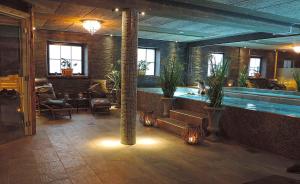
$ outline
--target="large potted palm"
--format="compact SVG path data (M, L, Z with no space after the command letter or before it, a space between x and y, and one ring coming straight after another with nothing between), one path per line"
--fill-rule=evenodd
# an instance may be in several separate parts
M160 83L163 93L162 101L163 105L163 114L164 118L169 116L169 112L172 108L174 100L174 94L178 85L181 83L181 79L183 68L181 64L176 58L177 57L173 57L167 59L163 67L162 72L160 78Z
M248 70L247 66L244 66L239 74L238 82L238 86L241 87L247 87L248 74Z
M212 65L211 76L207 78L209 79L207 83L209 87L207 94L209 100L209 104L205 108L207 112L208 116L209 125L208 126L208 130L210 134L208 138L210 140L214 141L218 141L219 139L218 135L220 128L219 123L223 110L224 112L224 107L222 106L224 93L223 88L225 84L227 73L228 72L229 60L227 59L221 64L217 65L212 62L212 59L208 60L210 61Z
M117 61L112 67L111 73L110 71L106 76L109 80L109 81L113 83L113 88L111 88L115 91L116 97L116 107L120 107L121 103L121 66L120 61Z

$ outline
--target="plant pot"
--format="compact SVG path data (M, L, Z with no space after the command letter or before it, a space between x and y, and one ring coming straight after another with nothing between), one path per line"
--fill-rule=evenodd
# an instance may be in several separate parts
M138 75L141 76L145 76L146 72L145 70L138 70Z
M206 106L205 109L207 111L208 117L208 123L209 121L208 130L210 134L207 138L207 139L215 142L220 140L220 136L219 138L218 134L220 130L220 126L219 122L223 112L225 108L221 107L222 108L218 108L210 107Z
M73 69L71 68L67 68L65 69L61 69L62 73L62 76L67 77L71 77L73 74Z
M172 98L162 97L161 100L163 104L163 117L169 117L170 111L172 109L175 99L176 98Z

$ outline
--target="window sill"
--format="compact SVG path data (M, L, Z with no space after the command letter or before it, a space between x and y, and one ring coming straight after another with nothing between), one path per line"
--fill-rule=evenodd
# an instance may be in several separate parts
M60 75L48 75L47 78L52 79L87 79L90 77L83 75L75 75L68 77Z

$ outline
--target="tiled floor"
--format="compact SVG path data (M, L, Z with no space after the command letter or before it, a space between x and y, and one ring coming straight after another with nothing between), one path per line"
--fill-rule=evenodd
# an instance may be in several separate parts
M207 142L203 145L197 146L189 146L185 144L178 138L154 128L144 128L138 124L138 133L137 146L125 146L118 143L119 120L118 113L114 112L109 116L94 116L84 113L74 115L72 120L66 120L48 121L43 117L38 118L38 128L36 136L23 138L13 142L0 146L0 184L35 184L40 183L63 184L97 184L101 183L116 184L126 183L131 184L146 184L150 183L159 184L195 183L208 184L239 184L271 175L280 175L300 180L300 175L287 174L284 170L295 162L285 158L260 151L256 152L234 144L214 143Z

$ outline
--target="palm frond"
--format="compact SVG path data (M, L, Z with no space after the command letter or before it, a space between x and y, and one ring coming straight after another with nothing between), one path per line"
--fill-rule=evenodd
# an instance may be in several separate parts
M219 65L213 64L212 60L211 62L212 66L211 75L212 76L208 77L208 83L207 83L209 87L207 94L210 102L209 106L211 107L215 107L216 108L221 107L223 100L224 92L223 94L223 89L227 75L230 61L228 60L230 59L225 59L223 63Z
M181 64L177 61L175 57L171 58L169 58L165 61L160 78L160 82L164 97L172 98L173 97L177 87L181 83L181 79L183 68Z

